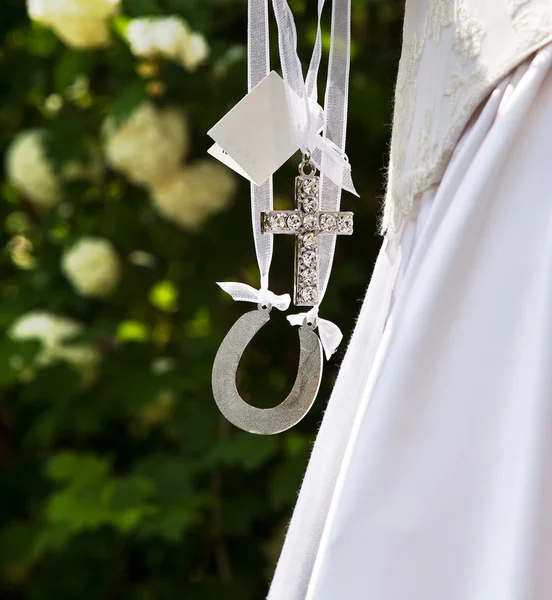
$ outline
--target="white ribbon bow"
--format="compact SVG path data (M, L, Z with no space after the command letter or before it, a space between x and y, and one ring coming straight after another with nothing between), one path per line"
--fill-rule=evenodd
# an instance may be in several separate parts
M290 315L286 318L292 326L302 326L306 320L307 323L316 323L318 328L321 342L324 349L327 361L334 354L343 338L343 334L337 325L330 321L319 317L318 314L318 307L315 307L306 313L301 313Z
M347 155L333 142L329 139L316 133L309 138L308 148L311 152L311 161L321 173L327 177L337 186L359 197L354 185L352 178L351 169Z
M267 289L262 289L258 290L249 285L237 282L217 282L218 286L235 300L256 303L262 305L271 305L281 311L286 311L289 307L291 299L289 294L277 295Z

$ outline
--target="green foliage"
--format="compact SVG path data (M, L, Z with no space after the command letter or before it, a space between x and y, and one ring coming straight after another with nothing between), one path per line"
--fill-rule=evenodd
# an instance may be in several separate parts
M42 213L2 174L0 182L0 224L3 240L0 264L0 597L10 600L86 600L263 599L341 355L329 363L320 397L311 415L292 432L267 439L236 431L218 414L209 389L212 361L220 341L245 308L217 291L214 281L235 280L258 284L250 228L247 185L242 183L233 205L192 234L178 229L155 213L145 191L109 171L95 183L65 182L60 205ZM32 128L45 128L48 157L59 174L71 160L87 160L100 142L102 124L108 115L121 124L146 97L161 105L179 105L187 111L192 128L192 160L204 157L209 143L205 133L244 93L246 74L244 47L247 4L245 0L124 0L121 14L112 20L113 42L107 49L85 51L67 48L51 30L28 20L23 1L5 0L0 21L0 152L4 153L17 132ZM345 198L344 207L356 210L356 236L338 243L335 270L323 309L324 317L337 320L347 335L351 331L379 244L375 231L389 129L391 98L400 42L402 3L398 0L353 1L354 40L348 153L362 201ZM193 73L161 59L143 71L123 40L127 19L147 15L180 15L207 38L212 49L208 63ZM241 365L240 385L253 400L265 406L276 405L294 382L298 351L295 333L274 315L274 326L265 330ZM99 299L79 297L59 266L63 252L82 236L102 236L111 240L122 262L122 280L112 295ZM85 326L70 344L92 344L100 357L92 372L83 372L68 360L39 363L45 349L38 340L13 340L7 333L15 320L34 309L69 316ZM292 286L292 242L277 239L271 286L278 294ZM307 57L315 32L312 3L301 0L291 2L298 19L302 57ZM276 177L276 194L289 199L296 163L292 160Z

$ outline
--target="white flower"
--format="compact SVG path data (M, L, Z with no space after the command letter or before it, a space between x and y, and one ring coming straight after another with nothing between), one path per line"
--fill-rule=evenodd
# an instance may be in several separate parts
M198 67L206 61L209 55L209 46L204 36L198 33L193 33L188 39L187 43L181 57L182 64L187 70L192 71L196 70Z
M104 125L105 137L104 149L108 163L115 169L123 173L133 182L139 184L147 184L163 179L178 168L188 152L189 134L186 118L181 111L172 108L161 110L147 102L138 107L126 121L117 129L110 118Z
M78 17L74 18L70 17L66 17L58 23L51 24L51 27L62 41L75 48L99 48L107 46L110 41L110 31L107 22L103 20L89 20Z
M43 132L39 130L29 130L19 134L12 142L7 152L6 161L6 170L8 179L27 196L30 201L42 208L50 208L59 202L60 195L59 183L45 154L43 143Z
M178 17L150 17L131 20L126 29L126 36L133 54L143 57L150 57L161 56L179 63L192 72L206 60L209 54L209 47L204 37L200 34L192 32L186 22Z
M111 243L107 240L100 238L82 238L63 255L61 268L73 286L81 295L102 297L108 295L118 283L120 275L120 261Z
M53 207L59 202L61 193L61 182L82 179L96 182L101 178L103 171L103 165L99 151L94 146L90 150L90 158L88 164L77 160L69 161L63 168L60 177L56 176L52 166L46 155L44 144L44 130L27 130L15 137L7 151L6 162L6 170L8 179L34 204L39 208L46 209Z
M100 19L105 19L116 13L121 3L121 0L28 0L28 12L32 19L42 22L47 23L57 22L63 17L69 16L95 20Z
M83 325L66 317L58 316L47 312L33 311L22 316L13 323L9 331L9 335L12 339L21 341L34 339L38 339L42 345L42 349L37 358L37 366L46 366L60 360L65 361L82 370L89 369L95 365L100 357L98 353L90 344L66 344L67 341L83 333L84 329Z
M110 37L107 19L117 12L121 0L28 0L28 11L31 18L52 28L63 41L72 46L79 48L101 47L108 44Z
M236 181L232 173L225 167L213 161L199 161L188 167L178 171L164 181L152 187L151 192L153 205L161 215L183 229L190 230L195 230L212 214L220 211L227 206L235 191Z
M207 159L197 161L188 167L188 176L192 183L196 188L195 192L203 205L209 208L210 212L217 212L227 206L237 187L237 182L233 172L229 169L216 161Z

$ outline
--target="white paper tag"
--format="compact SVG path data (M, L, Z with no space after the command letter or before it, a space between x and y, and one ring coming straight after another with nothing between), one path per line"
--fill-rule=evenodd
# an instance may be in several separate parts
M296 124L305 119L303 101L296 95L292 93L292 105L297 108L293 118L290 113L284 80L273 70L246 96L209 131L209 136L217 143L209 150L210 154L246 178L258 185L265 183L299 148ZM317 122L317 131L323 127L322 109L318 106L313 106L313 117Z
M248 180L253 182L252 178L230 157L226 151L221 148L218 144L214 144L211 148L208 149L208 153L215 158Z

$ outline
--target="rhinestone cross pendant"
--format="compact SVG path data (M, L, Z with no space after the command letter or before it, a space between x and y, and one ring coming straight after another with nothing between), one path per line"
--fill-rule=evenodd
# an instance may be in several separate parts
M299 167L300 175L296 178L295 193L296 210L268 211L261 213L261 233L276 234L287 234L296 235L294 305L299 306L311 307L317 305L319 297L319 273L318 236L323 234L338 235L351 235L353 231L353 212L320 212L319 207L319 177L314 174L315 170L312 164L306 159ZM311 169L311 173L305 174L304 169L308 165Z

